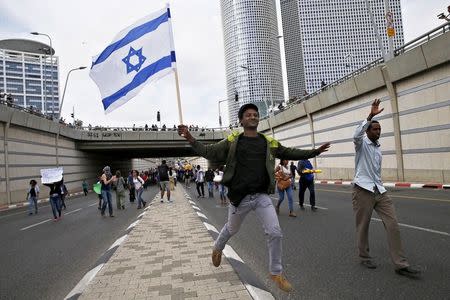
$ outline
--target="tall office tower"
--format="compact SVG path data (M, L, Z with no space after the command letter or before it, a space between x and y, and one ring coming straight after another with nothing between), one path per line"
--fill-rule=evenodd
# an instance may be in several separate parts
M280 52L278 36L278 30L275 0L221 0L221 6L224 40L228 107L230 124L237 122L237 113L240 106L246 103L254 103L259 107L260 116L266 116L269 107L276 106L284 100Z
M2 39L0 42L0 90L7 94L11 94L14 100L14 104L28 108L32 107L38 111L51 115L53 113L56 117L59 112L59 101L58 58L54 56L52 65L50 51L55 51L45 44L37 41L22 39Z
M288 82L289 97L301 97L320 88L322 82L329 84L351 72L360 68L381 57L382 55L372 24L365 0L280 0ZM383 46L387 51L388 45L384 0L368 0L377 27L382 39ZM394 26L396 33L394 40L394 49L403 45L404 41L400 0L389 0L390 9L393 14Z

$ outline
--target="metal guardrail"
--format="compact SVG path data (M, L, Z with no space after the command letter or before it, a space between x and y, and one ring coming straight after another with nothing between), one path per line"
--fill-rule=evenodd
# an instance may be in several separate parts
M317 95L331 87L335 86L368 70L383 63L385 58L381 57L374 61L335 81L295 101L289 103L284 109L286 109L305 101ZM420 36L413 40L394 50L394 56L398 56L427 42L449 31L450 31L450 22L441 25ZM264 119L268 117L262 118Z

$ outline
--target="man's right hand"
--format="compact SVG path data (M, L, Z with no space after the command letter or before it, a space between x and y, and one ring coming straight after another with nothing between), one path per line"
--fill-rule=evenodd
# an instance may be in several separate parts
M178 128L178 134L183 137L190 143L194 142L195 140L190 133L187 126L185 125L179 125Z
M384 109L384 108L379 109L379 105L381 101L380 99L375 99L371 105L371 111L369 117L366 119L369 121L375 116L381 113Z

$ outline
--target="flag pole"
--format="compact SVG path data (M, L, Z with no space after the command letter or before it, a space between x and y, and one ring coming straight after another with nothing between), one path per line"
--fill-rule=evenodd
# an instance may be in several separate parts
M171 15L170 6L167 2L166 6L169 13L169 27L171 39L171 43L173 51L174 63L173 61L174 66L173 69L174 71L176 88L177 100L178 111L179 119L180 124L183 124L183 120L181 103L180 92L179 84L178 73L176 65L175 46L174 45L173 33L171 19Z
M177 100L178 110L179 120L180 124L183 124L183 120L182 111L180 95L179 83L178 76L177 68L174 68L175 80L176 84L176 88Z

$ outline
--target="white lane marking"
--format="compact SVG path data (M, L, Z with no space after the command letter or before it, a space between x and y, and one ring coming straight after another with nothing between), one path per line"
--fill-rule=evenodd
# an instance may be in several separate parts
M395 183L383 183L383 186L386 187L395 187Z
M196 212L198 216L204 218L205 219L209 219L205 216L207 215L204 215L204 214L200 212Z
M200 208L196 206L192 206L194 209L200 211Z
M212 225L206 222L203 222L204 226L206 227L208 231L212 231L216 233L219 233L217 229Z
M328 208L318 206L314 206L319 209L328 210ZM306 206L311 207L311 205L307 204L303 204Z
M75 210L65 213L64 214L64 215L68 215L79 211L83 209L81 208Z
M103 263L97 266L93 269L88 272L72 290L64 299L65 300L70 298L77 294L80 294L85 290L89 283L96 275L101 269L104 265Z
M21 231L26 230L33 227L43 224L52 220L53 219L48 219L46 220L45 220L41 222L25 227L20 229Z
M130 230L128 229L133 228L141 221L139 220L136 221L129 225L129 227L125 230Z
M401 226L414 229L420 230L433 233L439 234L447 236L450 236L450 234L449 233L435 230L421 227L411 225L400 223L397 224L400 226ZM372 220L382 222L382 220L377 218L372 218Z
M267 291L260 289L259 288L249 284L245 283L244 284L244 285L254 300L270 300L275 299L271 293Z
M196 203L192 201L189 201L190 204L195 205Z
M118 246L126 239L128 235L127 234L117 239L110 247L107 251L108 251L116 246Z
M141 218L142 217L146 214L145 210L144 212L139 215L138 215L137 219Z
M240 263L244 263L244 262L234 250L231 246L227 245L226 245L223 251L224 255L228 258L232 258L236 260L242 262Z
M87 207L91 207L99 204L98 203L98 202L96 202L92 204Z
M314 206L319 209L328 210L328 208L318 206ZM274 197L271 196L270 198L277 201L279 200L278 198ZM305 204L303 205L311 207L311 205L307 204Z

